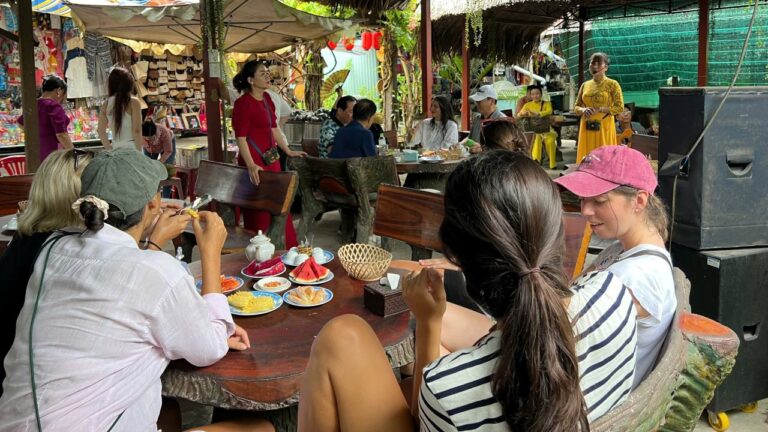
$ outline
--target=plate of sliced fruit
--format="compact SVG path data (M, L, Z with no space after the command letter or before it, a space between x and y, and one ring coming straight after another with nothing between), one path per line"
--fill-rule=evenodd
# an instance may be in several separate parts
M273 311L279 308L283 303L283 299L280 295L268 292L258 291L250 291L248 292L239 292L228 297L228 302L230 306L230 311L233 315L244 316L251 316L262 315Z
M220 279L221 289L223 294L228 294L238 290L244 285L244 281L241 277L233 276L220 275ZM196 281L196 287L199 292L202 288L202 280L200 279Z
M290 281L300 285L317 285L325 283L333 279L334 275L329 269L320 265L315 261L314 257L310 257L310 258L290 272L288 278Z
M329 302L333 297L333 292L326 288L322 287L304 286L300 286L284 293L283 298L284 302L297 307L315 307Z
M280 257L276 257L260 263L254 260L247 266L241 270L242 275L254 279L259 279L267 277L279 276L287 270Z

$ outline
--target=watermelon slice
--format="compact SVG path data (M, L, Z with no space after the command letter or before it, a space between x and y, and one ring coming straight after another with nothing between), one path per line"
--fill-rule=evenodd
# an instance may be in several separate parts
M317 278L319 280L326 278L329 274L330 270L320 265L316 262L314 258L311 258L312 262L311 264L313 273Z
M301 283L313 283L323 278L318 276L314 268L319 267L319 266L316 262L312 256L303 263L292 271L290 275L296 282ZM325 272L326 277L328 272Z

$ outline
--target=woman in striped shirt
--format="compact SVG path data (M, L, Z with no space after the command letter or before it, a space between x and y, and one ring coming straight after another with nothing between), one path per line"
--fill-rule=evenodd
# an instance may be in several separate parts
M448 179L445 198L446 214L440 233L449 258L464 270L469 294L496 322L487 335L470 348L440 358L441 327L446 305L442 276L432 268L404 279L404 296L416 321L416 360L410 413L417 417L424 431L589 431L588 420L618 404L630 391L634 369L635 313L628 291L608 274L598 274L569 289L562 267L563 230L560 197L546 173L531 159L519 153L497 150L461 163ZM318 335L302 385L299 412L299 431L416 431L407 405L374 332L358 317L344 316L330 322Z

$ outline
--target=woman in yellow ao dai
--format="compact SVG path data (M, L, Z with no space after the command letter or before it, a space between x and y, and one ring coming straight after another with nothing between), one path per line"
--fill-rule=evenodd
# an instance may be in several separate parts
M623 97L621 88L617 81L605 76L610 61L607 55L603 53L596 53L591 56L589 68L593 78L583 84L579 91L574 111L581 116L579 131L576 163L578 163L593 150L604 145L617 145L618 141L616 133L615 116L621 113L624 109Z

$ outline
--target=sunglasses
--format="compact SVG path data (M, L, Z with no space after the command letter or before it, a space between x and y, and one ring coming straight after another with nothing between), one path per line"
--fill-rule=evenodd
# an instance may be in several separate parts
M76 148L72 150L74 165L74 171L77 171L80 164L81 159L86 156L90 159L94 158L94 153L89 150L84 150Z

